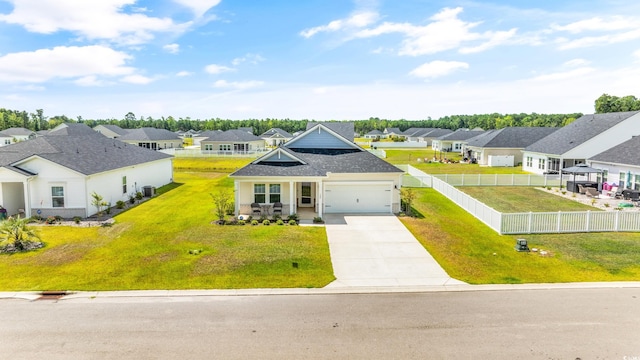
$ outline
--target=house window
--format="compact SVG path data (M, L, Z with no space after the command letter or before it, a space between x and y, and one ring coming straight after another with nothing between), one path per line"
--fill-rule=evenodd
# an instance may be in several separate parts
M52 207L64 207L64 188L61 186L52 186L51 188L52 202Z
M127 180L126 176L123 176L122 179L122 193L125 194L127 193Z
M254 184L254 202L259 203L265 203L266 201L266 185L264 184Z
M279 184L270 184L269 187L269 197L270 203L280 202L281 196L280 191L281 193L281 185Z
M533 167L532 162L533 164L533 158L531 156L527 156L526 159L526 167L531 167L529 168Z
M219 150L222 151L231 151L231 144L220 144L219 146Z
M636 190L640 190L640 174L639 176L638 174L634 176L634 184L633 189Z
M205 151L212 151L213 149L213 144L205 144Z
M545 159L538 159L538 169L540 169L544 170L545 168Z
M622 189L626 188L626 173L624 172L620 172L619 175L619 187Z

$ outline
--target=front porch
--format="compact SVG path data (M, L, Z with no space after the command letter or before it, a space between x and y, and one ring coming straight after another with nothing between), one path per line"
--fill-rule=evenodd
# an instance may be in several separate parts
M259 182L236 180L234 185L235 197L235 212L236 216L242 215L261 216L273 217L274 213L274 204L278 203L282 203L282 211L281 216L285 218L292 214L297 214L300 218L311 219L323 215L320 209L320 198L316 195L321 193L319 188L322 184L318 181L292 181L284 182L274 179ZM256 203L260 205L259 213L251 207Z

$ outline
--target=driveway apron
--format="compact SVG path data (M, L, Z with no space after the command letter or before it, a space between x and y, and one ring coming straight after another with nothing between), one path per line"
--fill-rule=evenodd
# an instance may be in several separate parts
M334 273L336 280L326 287L332 288L349 287L421 286L456 285L465 283L450 277L418 241L394 215L368 215L333 214L325 216L326 229Z

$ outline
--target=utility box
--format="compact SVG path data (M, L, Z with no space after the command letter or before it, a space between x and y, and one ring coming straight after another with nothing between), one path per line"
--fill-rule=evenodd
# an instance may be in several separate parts
M155 192L156 188L152 186L144 186L142 187L143 191L143 195L146 197L151 197L155 195Z
M523 239L517 239L516 241L515 250L521 252L526 252L530 251L527 240Z

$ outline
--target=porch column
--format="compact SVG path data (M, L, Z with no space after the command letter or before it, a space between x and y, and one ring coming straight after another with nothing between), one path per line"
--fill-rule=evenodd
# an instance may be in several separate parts
M323 192L322 190L323 186L322 181L318 181L316 184L316 204L317 212L319 217L323 217L323 195L322 197Z
M28 178L23 181L23 185L24 205L24 214L25 218L30 218L31 216L31 207L30 200L29 187L28 183L30 179Z
M290 198L289 205L289 213L290 215L295 213L296 211L295 207L294 206L295 200L296 202L294 189L295 183L292 181L290 181L289 184L290 191L289 192L289 200Z
M234 183L234 211L236 218L239 214L240 205L239 202L239 190L238 192L239 185L238 180L235 180Z

